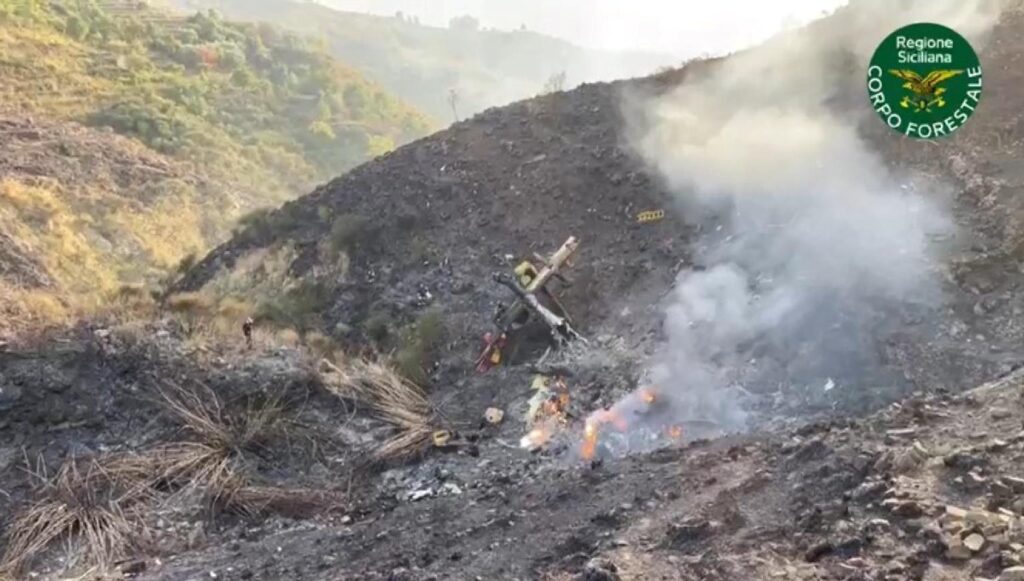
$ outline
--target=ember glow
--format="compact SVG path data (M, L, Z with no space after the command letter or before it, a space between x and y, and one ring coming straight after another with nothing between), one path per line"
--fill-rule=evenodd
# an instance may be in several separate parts
M602 453L618 454L623 448L650 447L652 442L670 443L682 441L684 433L683 427L675 422L666 422L665 412L670 410L671 402L654 387L646 386L637 389L611 407L593 411L582 423L582 441L577 449L581 458L590 461ZM533 451L550 447L564 436L570 436L572 431L579 429L579 422L574 420L569 410L570 400L569 388L563 379L557 378L537 394L543 399L538 401L529 432L520 439L520 447Z
M595 454L599 432L597 421L588 420L585 425L583 442L581 448L581 457L585 460L592 460Z
M666 422L666 412L671 413L671 401L662 397L658 390L652 387L643 387L636 390L611 407L594 411L585 421L583 437L580 447L580 456L585 460L591 460L596 456L603 434L614 433L622 435L612 439L618 442L612 446L619 448L624 445L628 448L634 446L649 448L652 442L677 442L682 440L684 433L681 425Z
M584 427L584 436L582 445L580 451L581 457L586 460L591 460L595 455L598 441L602 427L608 425L618 432L625 432L629 429L629 425L624 415L614 408L605 410L605 409L595 411L586 421Z
M558 419L564 421L566 417L565 413L567 409L569 400L567 392L557 395L553 395L545 401L542 407L542 412L545 416Z
M523 448L533 450L540 448L547 444L550 440L552 435L552 431L543 427L539 427L532 430L525 436L521 440L519 445Z
M556 378L550 390L546 388L539 394L545 398L537 410L536 414L532 416L532 430L520 440L520 446L525 449L536 450L545 447L555 435L563 431L569 423L568 409L570 402L569 387L562 378Z
M657 398L656 393L652 389L648 388L641 388L639 391L641 399L643 402L649 405L655 402Z

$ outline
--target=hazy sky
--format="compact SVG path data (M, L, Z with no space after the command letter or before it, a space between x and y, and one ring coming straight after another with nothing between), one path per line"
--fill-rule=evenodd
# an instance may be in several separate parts
M569 40L584 46L609 49L637 49L667 52L680 57L687 57L706 52L716 54L750 45L766 38L782 29L800 24L847 2L841 0L317 0L321 3L347 10L392 15L399 10L419 17L424 24L446 25L452 17L468 14L478 17L483 26L511 30L525 24L529 29Z

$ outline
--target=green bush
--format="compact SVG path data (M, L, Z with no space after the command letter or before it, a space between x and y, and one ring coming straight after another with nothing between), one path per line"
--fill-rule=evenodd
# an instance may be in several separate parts
M360 240L367 232L367 223L365 219L360 216L353 214L343 214L336 218L332 225L329 236L329 241L331 249L336 252L342 252L349 251L357 247Z
M441 312L437 310L431 310L421 316L416 322L406 333L403 343L393 357L396 368L408 379L420 385L427 383L428 379L424 366L428 363L428 359L440 345L445 333L445 328Z
M322 312L330 307L333 296L331 289L324 284L312 281L304 281L297 286L289 290L280 297L264 302L257 311L258 316L261 320L269 321L279 327L289 327L303 330L317 326Z
M171 112L163 111L152 105L137 103L120 103L91 115L87 119L87 123L94 126L107 126L119 133L136 137L154 149L166 153L174 153L182 148L189 130L184 121Z
M426 354L423 346L418 343L411 343L400 349L393 357L393 362L395 367L402 376L416 384L422 386L426 384L429 379L424 368L424 363L426 358Z
M198 259L196 253L192 252L187 255L180 260L175 269L177 273L182 275L192 269L196 264Z
M431 255L431 245L426 239L421 236L415 236L410 245L409 257L416 263L422 263L429 259Z
M390 333L391 320L385 313L375 313L366 319L362 325L364 333L368 338L379 345L387 339Z
M263 237L271 232L272 216L273 210L270 208L260 208L251 211L241 217L238 221L238 227L235 231L235 235L247 235L250 239Z
M416 340L427 349L433 349L437 347L443 338L445 331L445 327L442 313L436 309L432 309L421 316L417 322L415 330Z

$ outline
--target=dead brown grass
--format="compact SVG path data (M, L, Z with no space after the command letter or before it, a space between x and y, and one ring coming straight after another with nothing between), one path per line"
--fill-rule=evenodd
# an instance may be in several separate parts
M201 442L178 442L155 446L142 452L120 454L107 458L104 463L110 472L129 481L138 482L151 489L178 491L197 491L216 497L228 495L240 485L230 455L223 450Z
M212 390L205 386L189 389L171 385L160 392L164 404L196 441L172 445L163 451L165 458L158 472L164 481L177 487L206 492L211 499L230 504L233 496L245 481L239 465L244 462L246 454L259 453L275 438L286 435L287 423L284 418L284 409L279 399L273 398L260 402L250 402L242 411L230 413Z
M303 340L305 344L314 356L325 358L329 356L336 350L336 346L333 340L329 337L320 332L312 331L305 333Z
M159 393L159 401L179 421L190 440L157 445L141 451L109 454L83 463L73 458L67 461L52 478L41 473L42 488L37 500L20 513L8 527L6 549L0 561L0 580L6 575L17 578L41 553L58 541L75 542L82 550L88 564L106 572L145 536L145 514L155 501L197 493L215 506L251 516L272 512L298 518L311 516L340 507L342 500L340 493L319 489L254 486L247 463L279 437L286 437L289 425L282 402L274 397L229 411L217 394L204 385L189 389L169 383Z
M70 306L56 293L47 289L24 289L0 279L0 338L28 335L35 330L67 326L79 312Z
M288 488L268 486L245 486L237 489L231 497L231 507L253 516L266 513L281 514L296 518L306 518L337 510L344 506L344 500L341 494L335 491L307 488Z
M428 448L436 423L436 415L427 397L419 387L385 364L375 361L353 360L340 367L322 359L320 365L321 375L324 385L333 393L341 397L363 403L369 406L377 417L394 427L397 433L378 448L374 454L381 460L395 460L415 456Z
M103 569L110 567L135 544L139 531L145 527L139 510L150 497L151 491L129 473L120 473L98 461L89 461L83 466L73 457L51 478L40 476L44 486L40 498L18 515L8 528L6 549L0 563L0 575L16 576L40 554L57 541L76 542L83 548L88 563Z
M174 294L166 299L166 308L177 317L184 333L190 336L200 331L204 324L208 324L211 311L214 305L213 299L204 293L196 292L185 292Z
M241 413L228 413L219 398L209 387L201 385L189 390L172 384L160 392L166 408L182 422L183 426L202 442L212 448L229 453L260 446L283 429L283 407L277 397L258 403L250 403Z

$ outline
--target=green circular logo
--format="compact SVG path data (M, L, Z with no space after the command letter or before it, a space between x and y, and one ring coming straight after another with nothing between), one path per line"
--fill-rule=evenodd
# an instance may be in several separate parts
M950 28L935 23L915 23L901 28L889 35L877 48L868 66L867 87L871 106L888 126L912 138L931 139L947 136L963 125L979 104L982 90L982 69L977 55L966 39Z

